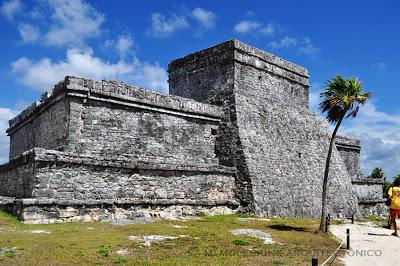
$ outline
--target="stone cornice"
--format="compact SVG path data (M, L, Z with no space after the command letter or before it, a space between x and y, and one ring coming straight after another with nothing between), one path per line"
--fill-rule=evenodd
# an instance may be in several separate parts
M34 117L47 109L55 103L67 97L79 97L85 99L106 102L117 105L121 105L180 116L214 121L219 122L222 111L220 107L177 96L158 93L138 87L112 81L96 81L82 78L67 76L64 81L57 84L51 93L47 92L43 95L41 101L37 101L10 121L10 128L6 131L9 134Z
M309 86L308 79L309 78L307 69L269 53L248 45L237 40L233 39L211 47L201 51L193 53L170 62L168 67L171 69L176 69L183 65L191 64L198 61L202 58L209 57L208 62L209 65L215 63L212 58L217 58L225 62L234 61L243 64L249 65L254 67L282 77L289 80L307 87ZM225 53L229 52L229 56ZM224 53L227 55L221 56Z

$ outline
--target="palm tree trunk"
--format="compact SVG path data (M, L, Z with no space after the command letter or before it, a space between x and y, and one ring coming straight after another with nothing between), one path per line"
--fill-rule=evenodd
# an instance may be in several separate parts
M331 137L330 144L326 161L326 163L323 182L322 197L322 207L320 225L318 231L320 233L324 232L324 225L326 213L326 207L327 187L328 179L330 163L332 152L334 140L336 136L338 130L344 117L344 114L341 119L338 122L333 132Z

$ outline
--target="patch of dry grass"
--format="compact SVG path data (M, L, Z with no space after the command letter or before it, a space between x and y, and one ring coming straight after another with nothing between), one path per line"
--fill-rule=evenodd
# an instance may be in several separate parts
M236 221L238 215L203 217L199 220L179 221L162 221L148 224L117 226L106 222L88 223L70 223L47 225L24 225L8 214L0 211L0 248L17 248L10 254L3 253L0 257L0 265L310 265L312 256L316 254L321 262L326 258L336 249L338 242L330 235L318 235L314 233L318 225L317 220L298 218L273 219L269 221ZM276 244L265 245L262 240L247 236L229 234L230 229L249 228L262 230L271 233ZM173 236L184 235L188 236L152 244L150 248L144 247L141 243L129 240L128 235L166 235ZM27 230L47 230L50 234L29 234ZM123 249L128 252L123 255L116 252ZM188 226L183 228L175 228L171 225Z

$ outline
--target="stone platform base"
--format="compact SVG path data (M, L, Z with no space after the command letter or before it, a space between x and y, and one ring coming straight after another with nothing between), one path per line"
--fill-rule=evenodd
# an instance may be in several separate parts
M371 216L375 216L378 218L383 218L389 213L389 209L388 208L385 204L385 200L380 200L378 201L360 201L359 204L359 209L362 216L363 217Z
M48 200L42 201L35 199L20 199L4 198L0 200L0 208L19 217L24 224L47 224L80 221L84 222L101 221L108 221L116 223L122 222L127 223L138 223L149 222L157 220L172 220L192 218L201 215L210 215L231 214L236 212L238 205L234 202L202 202L178 201L173 204L157 200L150 202L131 202L127 201L109 202L91 202L87 204L76 202L49 202Z

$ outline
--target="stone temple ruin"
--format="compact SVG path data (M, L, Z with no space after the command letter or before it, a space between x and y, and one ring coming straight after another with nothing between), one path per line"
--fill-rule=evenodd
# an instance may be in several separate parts
M93 80L68 76L53 89L11 121L7 132L10 137L10 161L0 167L0 207L17 215L26 223L51 223L63 221L91 221L151 217L170 218L206 214L224 214L241 211L261 216L282 216L317 217L320 213L322 181L330 134L327 122L318 114L309 111L309 87L307 70L268 53L235 40L231 40L173 61L168 65L170 94L166 95L118 82ZM359 164L360 142L353 138L337 137L332 157L328 201L328 212L337 217L345 217L354 213L358 215L377 214L382 208L382 180L368 180L362 177Z

